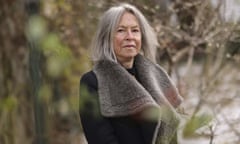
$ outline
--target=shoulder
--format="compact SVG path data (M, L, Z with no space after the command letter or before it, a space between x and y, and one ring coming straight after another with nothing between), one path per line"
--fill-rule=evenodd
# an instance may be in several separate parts
M87 72L84 74L82 76L80 80L80 85L84 85L88 87L90 87L94 89L97 89L98 85L97 84L97 78L94 72L92 70L88 72Z

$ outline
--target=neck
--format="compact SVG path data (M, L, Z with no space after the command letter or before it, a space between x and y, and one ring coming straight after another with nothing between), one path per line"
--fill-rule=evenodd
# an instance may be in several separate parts
M124 68L129 69L133 67L133 65L134 59L126 60L119 60L118 58L118 61Z

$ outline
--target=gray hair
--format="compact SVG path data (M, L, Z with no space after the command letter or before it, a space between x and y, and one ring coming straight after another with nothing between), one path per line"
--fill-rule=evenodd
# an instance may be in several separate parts
M112 7L105 12L101 18L101 20L99 24L98 29L92 43L92 59L94 62L98 62L99 60L106 59L111 60L116 62L117 60L114 52L113 45L113 36L116 28L119 22L121 17L124 13L125 12L129 12L133 14L137 19L139 23L142 36L142 45L141 49L144 56L145 56L154 62L155 62L155 58L156 48L158 44L157 38L152 28L142 13L134 6L129 4L123 3L122 4Z

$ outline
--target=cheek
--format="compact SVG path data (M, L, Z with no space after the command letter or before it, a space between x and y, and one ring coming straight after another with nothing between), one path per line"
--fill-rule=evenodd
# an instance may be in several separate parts
M138 49L140 50L142 46L142 39L140 37L137 41Z
M118 42L116 38L115 38L113 42L115 43L113 43L114 49L115 52L118 48L117 45L118 47Z
M122 40L120 37L115 37L114 40L114 49L115 51L119 51L120 49L121 44Z

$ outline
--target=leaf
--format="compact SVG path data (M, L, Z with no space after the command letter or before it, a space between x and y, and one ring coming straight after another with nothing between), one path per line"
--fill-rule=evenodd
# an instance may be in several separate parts
M197 131L198 129L203 127L209 124L209 122L213 121L212 120L212 116L207 114L202 114L198 116L193 116L185 125L184 129L183 130L183 137L187 138L191 137L200 136L196 133L196 129Z
M17 107L18 103L17 99L13 96L10 96L0 101L0 111L5 110L9 112L13 111L16 107Z
M46 22L43 17L39 16L34 16L30 17L30 18L26 28L26 32L28 39L34 40L38 40L42 38L43 38L47 31L47 27Z

